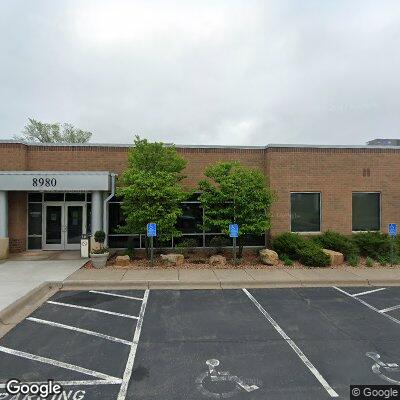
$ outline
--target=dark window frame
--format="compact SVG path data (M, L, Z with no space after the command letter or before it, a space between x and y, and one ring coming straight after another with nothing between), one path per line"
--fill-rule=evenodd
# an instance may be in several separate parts
M382 227L382 193L378 191L353 191L352 194L352 213L351 218L352 228L351 228L354 233L366 232L370 231L371 232L377 232L381 231ZM378 229L356 230L354 230L353 215L353 204L354 194L373 194L378 195L379 207L379 214L378 219L379 223Z
M289 218L290 232L302 234L318 234L322 232L322 193L319 191L291 191L289 194ZM318 194L319 196L319 230L317 230L297 231L293 229L292 212L292 195L296 195L294 194Z

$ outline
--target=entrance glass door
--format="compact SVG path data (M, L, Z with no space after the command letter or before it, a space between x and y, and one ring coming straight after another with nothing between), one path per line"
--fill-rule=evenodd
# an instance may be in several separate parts
M45 242L43 248L50 249L63 249L64 236L63 227L63 205L45 205Z
M73 202L69 203L52 203L44 203L44 236L43 249L52 250L78 250L80 247L80 242L82 234L86 234L86 204Z
M71 205L66 203L66 238L65 249L79 249L82 234L86 233L84 223L87 220L84 217L85 205L81 204L75 204Z

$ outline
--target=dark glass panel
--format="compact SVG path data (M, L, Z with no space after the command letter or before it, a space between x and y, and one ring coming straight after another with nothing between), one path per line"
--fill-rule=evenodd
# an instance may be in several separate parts
M352 198L352 231L376 231L380 230L380 193L363 193L353 193Z
M42 202L43 194L41 193L28 193L28 202Z
M83 231L82 232L83 206L68 206L67 221L68 222L67 227L67 238L68 244L76 244L80 243Z
M140 241L139 236L109 236L108 239L108 244L110 248L129 248L127 247L139 248L140 244Z
M183 210L183 215L178 218L177 224L177 228L183 232L181 233L198 233L202 232L201 226L203 222L203 211L201 207L200 208L200 203L182 203L181 207Z
M62 212L62 206L48 206L46 212L46 244L61 244Z
M44 201L64 201L64 193L45 193L44 196Z
M28 235L41 235L42 233L42 204L40 203L29 203L28 206Z
M28 237L28 249L31 250L41 249L42 247L42 237Z
M320 193L291 193L291 228L292 232L320 232Z
M65 196L65 201L80 201L84 202L85 200L85 193L66 193Z
M116 203L109 203L109 233L118 233L118 226L121 225L122 227L125 223L125 219L122 212L121 205L122 204Z

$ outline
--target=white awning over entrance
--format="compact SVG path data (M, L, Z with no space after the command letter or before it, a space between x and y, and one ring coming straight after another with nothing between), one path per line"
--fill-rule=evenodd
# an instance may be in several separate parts
M42 192L51 191L111 191L111 172L101 171L24 171L0 171L0 191L38 191Z

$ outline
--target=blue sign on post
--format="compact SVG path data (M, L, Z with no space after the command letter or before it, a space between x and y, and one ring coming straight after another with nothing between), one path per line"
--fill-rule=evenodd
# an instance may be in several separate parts
M397 236L397 224L392 223L388 225L388 227L389 235L393 237L393 236Z
M157 236L156 227L156 223L148 223L147 226L147 236L150 237L155 237Z
M238 237L238 233L239 229L238 224L231 224L229 225L229 229L230 237L232 238L236 238Z

